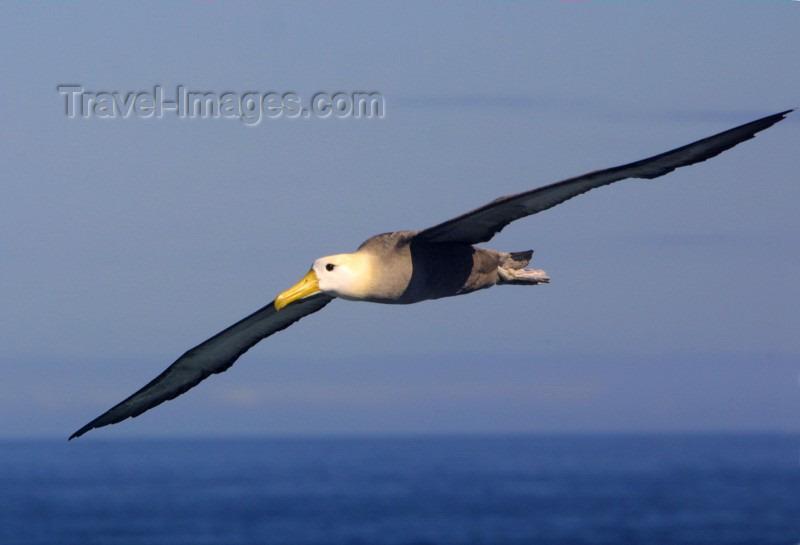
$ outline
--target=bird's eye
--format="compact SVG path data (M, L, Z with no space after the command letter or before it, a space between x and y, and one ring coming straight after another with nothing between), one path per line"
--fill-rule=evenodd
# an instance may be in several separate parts
M327 271L333 271L335 267L335 265L328 263L325 268L326 268Z

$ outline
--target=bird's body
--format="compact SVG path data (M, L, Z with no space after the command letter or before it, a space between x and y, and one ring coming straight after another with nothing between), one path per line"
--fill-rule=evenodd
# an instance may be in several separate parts
M320 266L318 271L315 263L315 273L324 287L323 277L345 264L358 264L365 272L359 276L370 280L364 288L353 293L333 287L325 291L343 299L389 304L408 304L445 297L465 294L499 284L537 284L549 281L544 271L525 270L533 252L500 252L460 242L428 242L419 239L417 231L398 231L374 236L362 243L354 254L345 254L318 259ZM334 265L333 271L325 270L328 265Z
M677 168L701 162L753 137L785 117L790 110L760 119L667 152L629 164L593 172L525 192L500 198L472 211L421 231L401 231L377 235L368 239L354 253L333 255L317 259L312 268L295 286L279 294L274 301L187 352L147 385L74 433L71 439L93 429L134 417L187 391L212 374L225 371L247 350L263 339L291 325L303 317L320 310L335 298L386 304L407 304L464 294L502 284L533 285L550 282L543 270L524 269L534 252L500 252L475 246L490 239L512 221L543 211L590 190L628 178L657 178Z

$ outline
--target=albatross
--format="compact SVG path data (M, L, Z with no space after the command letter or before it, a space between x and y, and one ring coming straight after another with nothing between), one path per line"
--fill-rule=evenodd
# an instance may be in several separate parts
M783 119L792 109L765 117L661 154L620 166L592 172L528 191L500 198L467 213L420 231L399 231L373 236L360 245L355 252L321 257L297 284L279 294L272 302L188 351L148 384L71 435L70 440L91 430L135 417L186 392L211 375L225 371L242 355L261 340L290 326L302 318L320 310L335 298L389 304L406 304L464 294L498 285L535 285L550 282L544 270L525 269L531 259L533 251L512 252L496 251L474 245L487 242L511 222L548 209L590 190L629 178L654 179L679 168L707 160L749 139Z

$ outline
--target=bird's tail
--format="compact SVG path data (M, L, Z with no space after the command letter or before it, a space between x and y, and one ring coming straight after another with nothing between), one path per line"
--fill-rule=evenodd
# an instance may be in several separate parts
M549 278L544 270L523 269L529 263L533 254L532 250L522 252L511 252L505 255L504 258L498 268L498 273L500 278L498 284L534 285L544 283L549 283Z
M499 266L505 269L513 269L511 270L521 269L527 265L530 261L534 252L531 250L520 252L510 252L505 255L503 260Z

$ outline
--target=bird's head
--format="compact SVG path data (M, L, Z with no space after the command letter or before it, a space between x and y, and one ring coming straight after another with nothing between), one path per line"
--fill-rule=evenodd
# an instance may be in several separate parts
M363 253L357 252L349 254L341 254L323 257L316 260L308 273L296 284L276 297L274 305L276 310L280 310L292 302L318 292L346 299L357 300L365 298L369 293L372 269L369 256Z

